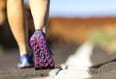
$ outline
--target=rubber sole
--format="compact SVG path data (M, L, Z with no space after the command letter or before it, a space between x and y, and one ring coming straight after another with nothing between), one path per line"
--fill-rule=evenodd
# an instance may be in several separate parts
M44 34L42 33L34 33L31 38L30 41L30 45L34 53L34 66L36 70L41 69L52 69L56 66L55 65L52 55L51 54L50 48L49 50L48 45Z

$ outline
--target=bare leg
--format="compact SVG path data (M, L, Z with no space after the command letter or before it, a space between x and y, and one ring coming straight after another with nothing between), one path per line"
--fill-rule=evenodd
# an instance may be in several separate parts
M30 6L33 18L34 22L35 30L42 29L43 29L43 26L47 26L48 19L49 11L49 4L50 0L30 0Z
M23 11L23 0L7 0L7 5L8 19L12 32L18 44L20 55L21 56L28 53L29 55L30 53L27 39L28 38L27 35L28 37L26 30L27 30L25 24L24 25Z

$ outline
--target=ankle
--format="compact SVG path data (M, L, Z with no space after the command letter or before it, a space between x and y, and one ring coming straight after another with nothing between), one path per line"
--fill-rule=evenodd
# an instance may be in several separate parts
M26 47L21 47L20 45L19 52L20 52L19 55L21 56L26 55L30 55L31 57L32 53L32 52L29 47L25 48Z

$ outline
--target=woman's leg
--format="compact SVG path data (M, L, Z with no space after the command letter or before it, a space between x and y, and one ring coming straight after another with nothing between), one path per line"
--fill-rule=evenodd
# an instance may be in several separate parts
M47 24L48 20L49 12L49 6L50 0L30 0L29 4L30 3L31 12L33 17L35 29L36 30L46 28L43 26L47 26L48 22Z
M23 11L23 0L7 0L7 9L8 19L10 26L12 32L15 38L19 48L20 56L20 63L19 67L23 68L21 67L28 67L33 65L28 63L32 62L32 58L31 55L30 57L31 53L29 49L28 41L27 28L25 25ZM24 61L27 60L26 62Z
M23 15L24 17L23 12L23 0L7 0L7 7L8 19L10 26L10 27L15 38L19 47L19 51L21 56L28 53L30 54L28 47L28 44L27 39L28 38L27 35L26 29L27 30L24 22L24 18Z

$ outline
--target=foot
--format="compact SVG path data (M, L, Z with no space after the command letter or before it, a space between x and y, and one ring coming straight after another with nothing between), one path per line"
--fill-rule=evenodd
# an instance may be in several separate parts
M55 65L52 57L50 48L48 47L48 43L47 43L45 35L42 30L37 30L39 31L35 31L35 32L32 36L30 40L30 44L32 49L34 53L34 65L36 70L39 69L49 69L54 68L54 64Z
M24 56L20 56L20 63L18 64L18 68L22 68L20 69L25 68L30 68L34 67L33 58L32 56L26 55L22 55Z

